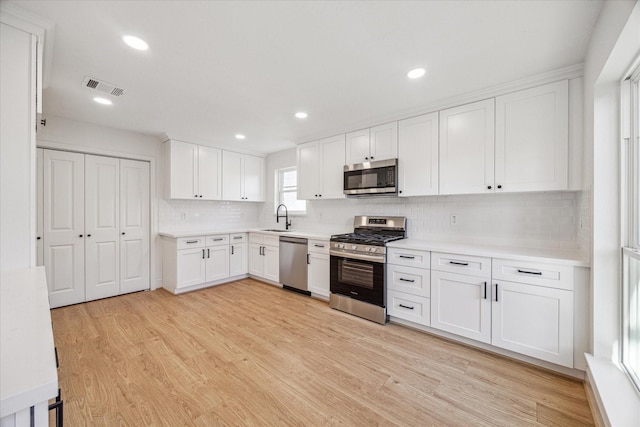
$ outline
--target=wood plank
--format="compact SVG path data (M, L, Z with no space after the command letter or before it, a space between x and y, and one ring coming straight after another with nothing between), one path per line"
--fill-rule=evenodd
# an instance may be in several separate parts
M328 304L249 279L236 282L177 296L161 290L131 294L52 310L53 328L60 359L60 380L65 408L65 421L72 425L198 425L460 425L593 425L582 383L539 368L396 325L379 325L329 308Z

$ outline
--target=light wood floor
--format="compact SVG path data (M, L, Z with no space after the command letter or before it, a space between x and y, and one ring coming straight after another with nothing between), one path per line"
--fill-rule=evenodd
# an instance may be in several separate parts
M60 381L64 402L65 426L153 426L278 425L318 426L331 425L367 426L382 425L416 426L437 425L494 426L546 425L563 426L593 424L582 383L549 372L396 325L383 326L330 309L325 303L249 279L179 296L161 290L128 295L52 310L53 327L60 360Z

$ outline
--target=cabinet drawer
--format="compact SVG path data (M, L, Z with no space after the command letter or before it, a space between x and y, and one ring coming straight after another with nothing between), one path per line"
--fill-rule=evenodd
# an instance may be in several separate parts
M418 324L429 326L430 322L430 299L391 290L387 291L387 313L391 316L411 321Z
M388 289L399 291L419 296L426 297L430 297L430 270L404 266L392 265L388 265L387 270L387 285Z
M314 253L330 254L329 253L329 249L330 245L328 240L308 240L308 251Z
M177 249L179 250L184 249L205 247L205 240L204 236L196 236L198 237L178 238L177 241Z
M433 252L431 258L431 270L450 272L477 276L487 278L491 278L491 258L485 257L481 257L444 253Z
M387 263L390 264L401 265L420 268L424 268L428 269L430 266L430 251L423 251L408 249L388 248L387 255Z
M523 283L553 288L569 290L574 290L574 270L572 266L523 261L519 261L503 259L493 259L492 272L492 276L494 280L503 280L512 282Z
M227 234L221 234L219 235L212 235L206 236L206 246L210 246L227 245L229 244L229 235Z
M244 243L248 241L247 233L235 233L229 235L229 243L231 244L235 244Z
M264 242L264 236L266 235L259 233L249 233L249 241L250 243L263 244Z
M277 235L264 235L263 237L263 241L264 245L271 246L279 246L279 236Z

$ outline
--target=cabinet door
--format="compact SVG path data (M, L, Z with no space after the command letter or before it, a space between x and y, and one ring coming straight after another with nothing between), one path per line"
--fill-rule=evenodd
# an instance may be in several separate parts
M206 248L198 248L196 249L187 249L177 251L177 288L202 284L206 281Z
M376 160L394 159L398 157L398 123L395 122L390 123L374 127L370 129L370 142L369 146L370 152L370 160Z
M194 144L177 141L169 141L170 147L169 153L170 171L170 198L175 199L193 199L199 195L198 182L198 146Z
M44 150L44 264L46 269L50 303L52 308L83 302L85 298L85 286L84 189L84 155L76 153Z
M36 149L36 266L44 266L44 242L43 238L44 230L44 149Z
M120 163L119 159L109 157L86 155L85 160L85 224L86 238L85 242L86 266L86 301L113 296L120 293Z
M251 201L264 201L264 178L265 162L264 158L249 155L245 155L244 158L243 170L244 188L244 200Z
M486 278L482 278L438 271L432 271L431 278L431 326L435 328L486 343L491 343L491 290Z
M370 160L370 133L369 129L366 129L349 133L346 134L346 164L353 164L362 163Z
M149 231L150 227L149 216L149 162L120 159L120 256L121 264L120 293L134 292L150 288L150 242Z
M304 143L297 147L297 160L298 188L297 197L301 200L312 200L318 197L319 173L320 154L319 150L319 146L317 142ZM344 152L342 156L344 157Z
M249 246L249 263L248 268L249 274L254 275L260 277L264 277L264 256L262 255L264 246L259 244L251 243Z
M223 245L219 246L206 247L206 282L214 281L229 278L229 267L230 263L229 258L229 245Z
M230 261L229 263L230 269L229 273L230 277L233 277L247 274L248 270L248 244L232 244L230 247Z
M330 291L330 256L326 254L311 252L309 254L308 277L308 290L311 292L328 298Z
M494 98L470 104L440 111L440 139L439 143L440 175L439 180L440 194L461 194L494 192Z
M270 246L263 246L264 269L264 273L263 277L274 282L279 282L279 248Z
M223 151L222 156L222 199L236 201L243 200L242 165L242 154L227 151Z
M321 166L319 177L319 194L321 199L332 199L345 198L344 191L344 176L345 154L345 135L339 135L334 137L329 138L319 141L319 148L321 156L320 162Z
M496 346L568 367L573 367L573 291L548 288L504 281L495 281L492 306L492 344Z
M568 80L521 91L496 98L495 182L497 191L521 192L528 191L563 190L568 189Z
M220 200L222 196L222 151L211 147L199 146L198 151L198 197L204 200Z
M399 121L398 159L399 185L399 195L403 197L429 195L438 194L439 165L438 160L438 112Z

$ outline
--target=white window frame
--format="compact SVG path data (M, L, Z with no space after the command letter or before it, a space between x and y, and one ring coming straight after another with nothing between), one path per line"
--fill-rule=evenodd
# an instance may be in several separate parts
M276 169L275 172L274 199L274 215L276 215L277 206L283 203L283 199L282 194L286 192L298 192L298 183L297 181L295 190L289 189L283 189L283 177L284 173L292 171L297 171L297 167L295 166ZM301 216L306 215L306 200L305 203L305 210L297 210L291 209L287 206L289 215L297 216Z
M640 288L631 289L631 265L640 265L640 66L636 66L635 70L630 74L629 78L622 82L621 101L621 133L623 144L622 151L622 228L622 283L621 356L620 363L636 387L640 392L640 366L631 366L629 361L637 361L640 353L640 343L631 344L630 340L632 324L638 325L640 314Z

